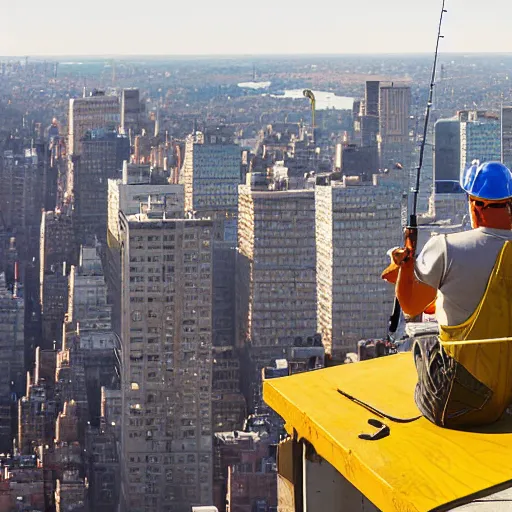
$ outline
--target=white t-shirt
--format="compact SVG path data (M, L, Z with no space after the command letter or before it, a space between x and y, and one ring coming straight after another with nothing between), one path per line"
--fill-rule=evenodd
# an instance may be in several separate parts
M473 230L445 235L434 236L426 244L416 260L415 272L418 280L438 290L436 305L436 316L440 325L452 326L461 324L471 316L480 302L485 292L490 275L500 251L505 241L512 240L512 231L487 228L478 228Z

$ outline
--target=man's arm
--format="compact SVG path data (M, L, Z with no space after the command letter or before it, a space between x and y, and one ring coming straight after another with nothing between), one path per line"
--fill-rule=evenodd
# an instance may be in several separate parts
M435 301L437 293L436 289L419 281L416 277L415 272L415 262L414 258L410 258L401 263L396 286L396 295L404 313L413 317L422 313Z
M441 288L447 268L447 248L445 236L434 236L428 240L420 254L415 258L406 256L399 259L403 261L397 261L400 267L399 274L396 285L396 293L404 312L412 317L418 315L436 300L437 291Z

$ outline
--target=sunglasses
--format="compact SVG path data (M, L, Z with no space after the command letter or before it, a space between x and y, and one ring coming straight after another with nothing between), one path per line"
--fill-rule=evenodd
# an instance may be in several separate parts
M484 201L476 200L472 200L473 203L477 206L481 208L490 208L497 209L506 208L512 205L512 201L506 202L497 203L493 202L489 203Z

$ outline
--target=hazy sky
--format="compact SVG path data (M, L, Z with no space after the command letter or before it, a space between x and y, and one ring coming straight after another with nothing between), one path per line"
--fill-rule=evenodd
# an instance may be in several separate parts
M54 55L155 54L173 55L200 54L362 53L432 52L441 3L437 0L318 0L306 2L302 0L251 0L141 0L53 0L46 2L39 0L10 1L0 0L2 27L0 31L0 55ZM447 14L441 51L446 52L512 52L511 22L512 18L512 3L505 0L446 0Z

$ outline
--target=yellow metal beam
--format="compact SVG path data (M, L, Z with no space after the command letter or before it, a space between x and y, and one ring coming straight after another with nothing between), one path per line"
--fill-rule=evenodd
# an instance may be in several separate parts
M420 512L433 510L453 502L470 501L470 497L512 479L512 421L504 420L478 432L454 431L437 427L423 418L407 423L399 423L381 418L366 408L339 393L340 389L379 410L402 419L411 418L419 414L413 399L416 373L410 353L264 381L264 400L285 420L289 432L295 430L299 438L305 439L313 445L318 454L331 464L382 511ZM376 431L367 423L370 418L381 419L390 429L390 436L377 441L362 440L357 435Z

